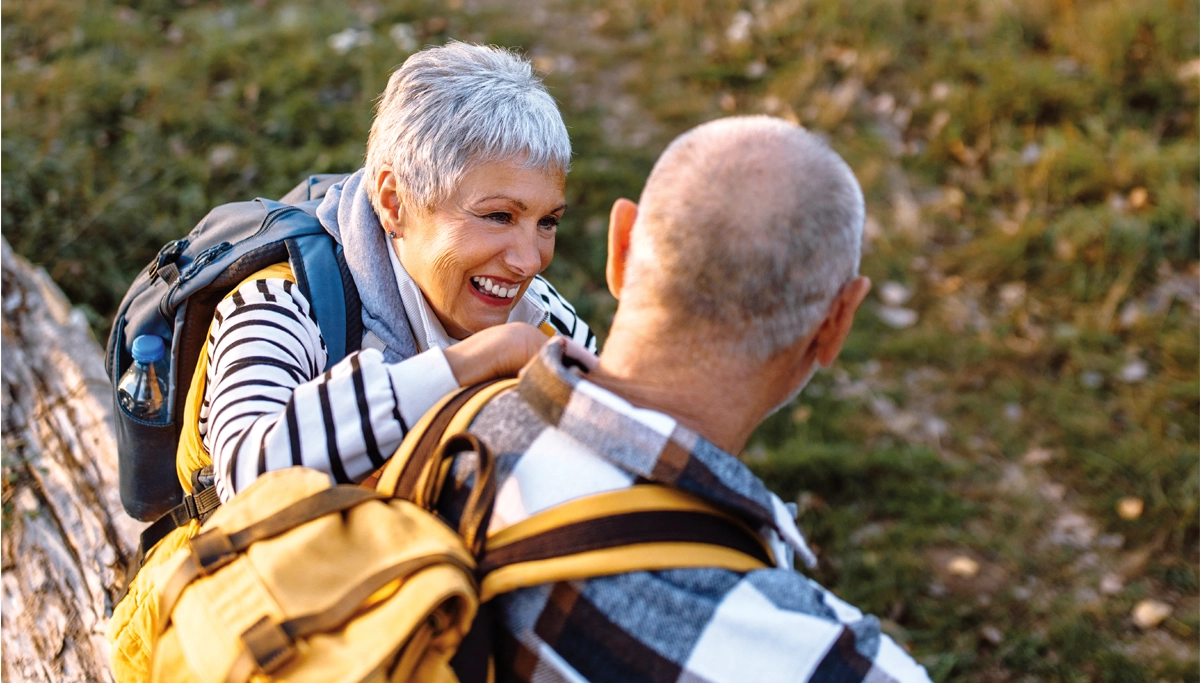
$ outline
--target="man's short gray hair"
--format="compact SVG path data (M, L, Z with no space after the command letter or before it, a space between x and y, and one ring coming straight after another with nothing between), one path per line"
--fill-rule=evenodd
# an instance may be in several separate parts
M426 211L451 195L465 173L478 163L515 160L526 167L566 173L569 169L571 150L568 133L556 104L526 60L512 51L496 47L453 42L414 53L392 74L377 107L368 142L365 165L370 199L377 213L382 213L376 184L379 173L388 168L396 175L397 189L407 204Z
M761 116L728 118L704 124L675 139L653 168L642 195L625 276L626 290L648 295L690 338L762 361L812 332L828 313L833 297L858 271L865 206L861 189L849 166L817 136L779 119Z

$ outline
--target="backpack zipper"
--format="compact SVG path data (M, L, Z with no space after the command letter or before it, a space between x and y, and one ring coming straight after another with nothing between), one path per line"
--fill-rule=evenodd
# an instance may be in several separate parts
M174 308L171 304L171 299L181 286L198 274L200 270L232 249L234 245L228 242L222 242L201 252L181 273L178 279L173 283L160 301L159 310L164 319L169 321L174 314ZM268 213L259 229L239 242L239 244L263 234L282 216L293 211L303 211L293 206L286 206Z
M221 242L200 252L192 262L182 271L177 279L170 287L160 302L159 310L164 319L169 321L175 312L170 305L171 296L177 292L184 284L194 277L207 265L222 256L234 247L230 242Z

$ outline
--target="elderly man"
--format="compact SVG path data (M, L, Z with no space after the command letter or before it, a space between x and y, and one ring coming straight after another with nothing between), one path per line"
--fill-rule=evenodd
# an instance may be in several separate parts
M864 210L861 190L848 166L815 136L775 118L728 118L698 127L674 141L655 165L638 204L619 199L611 213L607 278L619 308L598 366L586 374L564 364L564 340L551 341L525 370L518 388L494 398L469 427L497 457L497 500L489 532L494 533L539 512L580 497L649 482L684 490L761 527L781 558L789 546L809 562L811 556L785 505L735 457L759 422L798 393L819 365L830 365L837 355L871 282L857 275ZM523 589L498 597L497 680L732 683L775 681L927 681L927 674L868 617L791 568L785 559L778 568L741 572L709 568L635 572Z

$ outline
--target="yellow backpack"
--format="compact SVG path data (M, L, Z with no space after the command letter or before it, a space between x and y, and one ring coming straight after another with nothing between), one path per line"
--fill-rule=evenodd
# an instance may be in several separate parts
M115 680L208 683L256 681L418 681L423 683L491 680L487 638L473 638L464 644L480 605L498 594L534 585L643 570L706 566L746 571L774 564L770 548L740 521L685 493L652 484L578 499L535 515L485 539L495 488L491 455L467 429L484 404L515 385L516 379L471 386L445 398L417 423L381 472L375 489L332 484L324 473L298 467L267 473L200 524L196 519L170 533L153 548L127 596L118 605L109 631ZM454 458L467 451L475 452L475 480L456 529L433 512Z

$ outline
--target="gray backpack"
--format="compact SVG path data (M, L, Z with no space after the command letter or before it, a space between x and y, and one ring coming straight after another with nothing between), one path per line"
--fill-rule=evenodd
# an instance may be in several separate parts
M204 499L184 495L177 478L175 460L186 396L218 302L245 278L268 266L288 261L303 295L310 301L328 352L328 368L361 346L361 302L339 246L313 215L327 189L346 175L321 175L308 178L278 201L264 199L220 205L211 211L186 237L167 243L134 281L119 307L107 344L106 371L113 384L121 501L128 515L145 522L170 514L177 523L203 516L213 504L211 488ZM132 340L150 333L165 340L169 415L154 423L129 415L117 398L116 383L132 362Z

